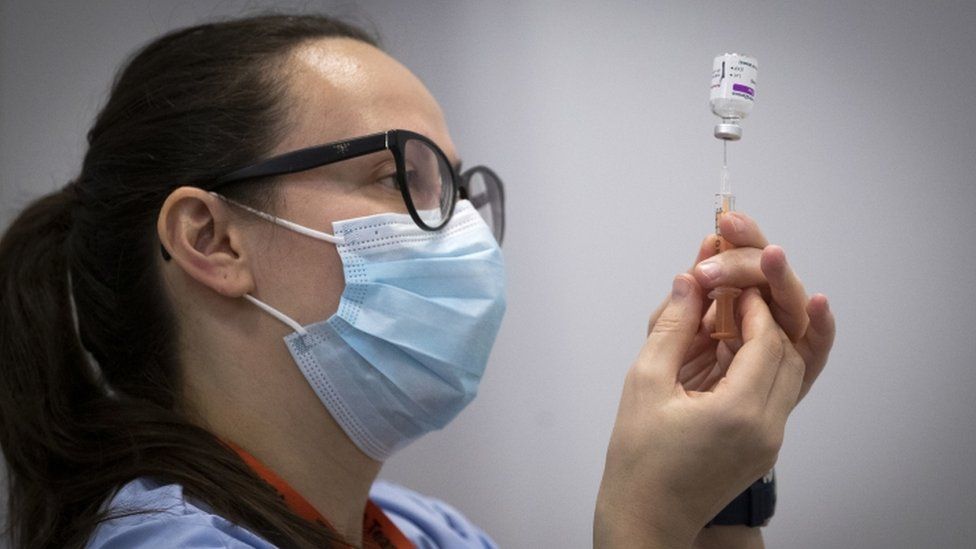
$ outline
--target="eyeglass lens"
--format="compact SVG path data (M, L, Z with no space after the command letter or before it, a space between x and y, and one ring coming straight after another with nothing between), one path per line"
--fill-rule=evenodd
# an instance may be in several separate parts
M490 171L480 168L473 168L467 175L467 189L468 199L490 227L497 241L501 243L504 231L504 222L503 201L500 182Z
M439 228L450 214L453 197L453 182L450 168L446 158L424 141L416 139L408 139L403 146L405 175L409 196L415 209L428 228Z

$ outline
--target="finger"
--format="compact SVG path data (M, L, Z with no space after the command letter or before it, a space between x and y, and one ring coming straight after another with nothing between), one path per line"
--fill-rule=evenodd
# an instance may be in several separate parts
M709 349L707 351L695 356L692 360L685 363L680 370L678 377L678 382L682 384L687 390L694 390L701 386L701 382L708 374L714 366L716 362L715 350Z
M804 378L805 368L805 363L793 346L787 339L784 332L783 341L784 357L779 366L767 400L766 409L779 424L784 423L798 402L800 393Z
M799 398L801 399L807 394L825 366L835 338L835 318L830 309L827 297L822 294L815 294L810 300L806 308L810 319L809 327L803 339L798 342L796 348L806 365L806 370Z
M724 375L732 361L738 349L741 345L734 345L730 343L736 340L723 340L718 344L716 351L716 356L717 362L721 365L721 369Z
M716 386L725 376L725 370L720 363L716 363L709 375L702 383L701 386L698 390L700 392L712 392Z
M771 309L774 317L792 341L796 341L805 333L809 320L806 310L807 297L802 283L786 260L785 253L781 247L771 245L762 250L751 248L740 248L728 250L701 263L696 268L694 274L701 285L707 289L719 287L740 287L759 286L771 297Z
M698 391L711 391L715 386L726 374L729 366L734 355L723 341L717 346L715 363L708 376L702 382Z
M701 290L693 278L686 274L680 274L674 279L670 301L653 326L645 343L638 356L636 368L643 371L654 384L670 389L674 387L687 350L698 331L701 311Z
M698 331L689 347L684 359L684 363L679 374L679 381L686 390L698 390L702 385L702 381L715 363L717 342L711 336L713 329L705 324L708 314L700 323Z
M709 335L709 339L713 342L716 340L710 338L710 334L715 331L715 322L717 311L717 306L714 301L708 305L708 308L702 318L702 331Z
M769 243L759 228L757 223L749 216L741 212L730 212L721 216L719 220L719 226L723 237L731 244L737 247L750 247L762 249L768 245Z
M710 337L710 331L705 331L700 322L698 331L689 347L683 360L686 365L702 355L710 352L714 352L715 340Z
M704 238L700 246L695 259L688 271L691 274L694 270L696 265L716 253L716 242L717 236L713 234ZM649 319L646 333L650 335L651 328L667 305L670 299L670 293L655 310L650 316Z
M780 246L769 245L762 251L760 265L762 271L769 285L772 297L771 310L774 318L784 331L791 341L796 341L804 335L809 324L809 316L807 312L807 296L804 286L787 262L785 253Z
M699 263L704 260L717 254L718 246L718 236L714 234L710 234L704 238L700 246L696 258L689 271L690 274L692 270Z
M707 259L696 266L693 272L696 279L703 288L710 289L718 287L731 287L744 288L766 284L766 278L760 266L762 250L756 248L747 247L731 249Z
M784 353L782 331L775 322L767 305L755 288L749 288L738 298L741 331L743 344L733 358L726 373L726 385L736 401L744 396L758 404L764 405L768 396Z
M736 354L743 344L742 340L738 338L734 338L732 339L726 339L721 341L723 347L727 349L730 355L730 358Z
M730 212L719 217L719 225L722 236L731 244L737 248L747 248L762 249L768 245L768 241L762 233L754 220L742 212ZM730 255L731 250L727 250L721 254L717 254L716 235L711 235L702 244L696 266L704 260L713 256L717 259ZM741 285L736 283L736 287L745 287L758 284L760 280L760 271L756 269L740 274L738 269L726 269L725 276L734 276L736 280L741 280ZM713 288L718 286L717 276L722 276L721 272L710 273L701 272L697 267L693 272L705 288ZM743 264L740 258L735 257L736 253L732 255L729 261L740 259L739 266Z

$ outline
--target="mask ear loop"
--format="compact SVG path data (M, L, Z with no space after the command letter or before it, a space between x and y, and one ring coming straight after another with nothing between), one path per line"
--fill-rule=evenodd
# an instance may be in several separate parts
M283 313L249 294L243 294L244 298L285 324L289 326L293 331L298 333L303 336L307 335L307 331L297 322Z
M303 235L335 244L340 244L344 242L344 238L327 233L315 230L261 211L226 197L210 190L211 195L243 209L261 218ZM307 335L307 330L295 320L259 299L249 294L243 294L244 298L264 311L288 326L295 332L303 336Z

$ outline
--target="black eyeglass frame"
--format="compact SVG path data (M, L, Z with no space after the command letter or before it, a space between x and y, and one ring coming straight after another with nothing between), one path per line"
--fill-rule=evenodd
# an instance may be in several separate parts
M459 192L462 186L462 179L441 149L431 140L421 134L407 130L395 129L355 138L310 147L275 156L217 178L209 190L214 190L225 185L251 179L296 173L390 149L395 161L397 184L411 217L420 228L430 231L437 231L449 222L453 214ZM452 186L449 205L443 219L435 226L430 225L419 215L409 191L404 147L409 140L418 140L430 147L441 159L450 172Z
M478 165L470 168L461 174L461 184L459 188L459 197L470 201L472 205L476 210L491 202L490 197L486 195L482 196L472 196L469 189L471 178L478 173L482 173L486 179L490 179L495 182L498 195L498 202L499 214L492 219L492 229L500 246L503 242L505 225L505 199L504 186L499 176L492 170L486 166L482 165Z
M440 148L432 140L421 134L407 130L395 129L363 136L300 149L266 159L216 178L212 185L206 185L207 190L213 191L230 184L252 179L296 173L389 149L394 157L398 187L411 217L420 228L430 231L437 231L451 220L458 197L471 200L476 209L490 202L490 198L485 198L470 196L467 183L477 173L487 174L497 185L500 213L493 223L497 224L497 238L500 245L504 232L504 188L500 178L490 168L481 165L470 168L460 175ZM406 180L405 143L412 139L422 141L439 156L449 171L452 183L451 201L447 214L437 226L428 225L421 217L413 203ZM171 258L169 253L161 246L162 257L167 261Z

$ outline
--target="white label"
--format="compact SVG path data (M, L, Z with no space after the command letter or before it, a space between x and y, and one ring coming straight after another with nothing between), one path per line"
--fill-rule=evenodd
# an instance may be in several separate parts
M733 54L724 54L714 58L710 92L710 99L713 112L719 116L731 118L742 118L750 111L757 94L757 83L758 65L755 58Z

